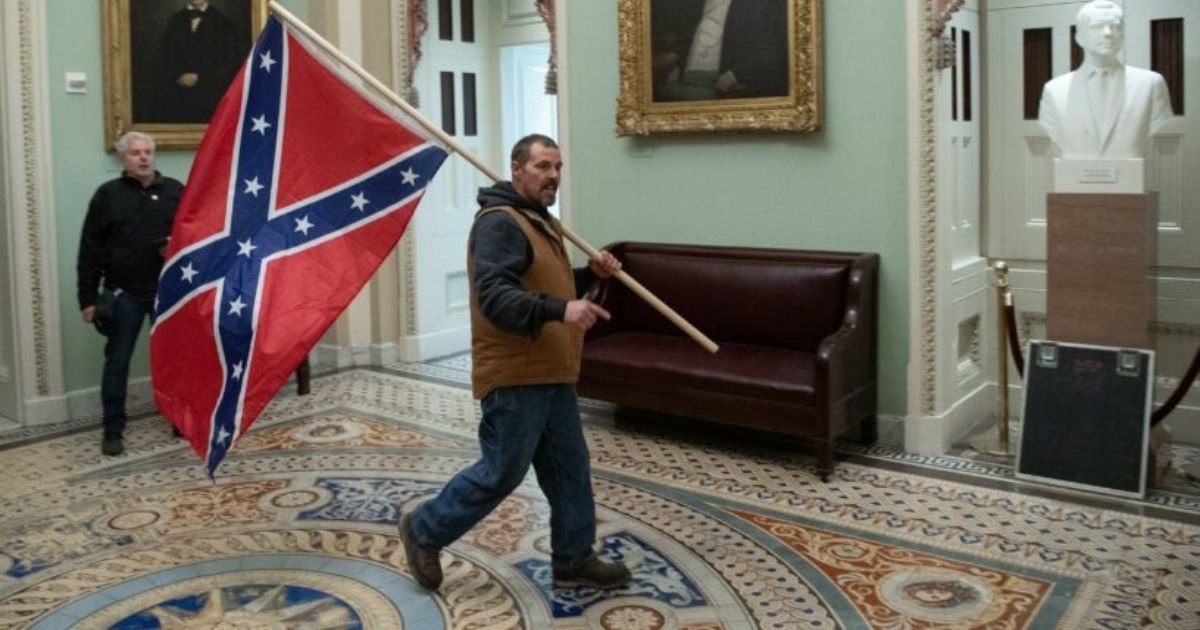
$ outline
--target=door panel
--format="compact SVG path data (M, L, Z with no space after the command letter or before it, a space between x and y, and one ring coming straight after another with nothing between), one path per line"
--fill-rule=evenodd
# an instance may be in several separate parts
M1153 140L1148 158L1147 187L1158 191L1159 230L1158 253L1160 266L1200 268L1200 178L1194 176L1200 157L1200 69L1200 3L1195 0L1156 0L1149 2L1126 2L1126 62L1131 66L1151 68L1151 21L1182 17L1183 41L1183 115L1176 115Z

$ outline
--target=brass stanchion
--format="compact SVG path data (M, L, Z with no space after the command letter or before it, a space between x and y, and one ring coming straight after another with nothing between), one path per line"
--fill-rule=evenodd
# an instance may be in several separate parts
M998 261L993 266L996 276L996 309L998 414L995 428L970 441L972 448L982 454L1002 458L1011 458L1009 427L1008 372L1008 332L1005 316L1012 303L1012 297L1007 279L1008 266L1004 261Z

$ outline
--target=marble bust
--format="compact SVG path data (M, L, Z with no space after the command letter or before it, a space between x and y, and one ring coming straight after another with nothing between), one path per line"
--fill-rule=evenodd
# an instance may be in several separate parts
M1085 53L1084 61L1077 70L1055 78L1045 84L1040 102L1039 122L1066 160L1115 159L1140 159L1146 156L1149 137L1158 131L1172 114L1167 86L1162 76L1149 70L1125 66L1118 57L1124 41L1122 8L1110 0L1093 0L1081 8L1076 17L1076 40Z

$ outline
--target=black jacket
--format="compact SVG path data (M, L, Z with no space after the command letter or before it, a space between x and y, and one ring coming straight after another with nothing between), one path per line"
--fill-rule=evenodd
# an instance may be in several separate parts
M119 288L139 299L152 300L156 292L158 276L164 263L158 251L170 234L174 213L183 191L183 183L156 173L155 180L146 188L139 181L126 175L105 183L98 188L91 199L81 236L77 265L77 295L81 310L95 304L97 290L102 277L108 288Z
M537 338L544 323L563 320L566 303L559 299L526 291L520 280L532 262L533 248L513 218L502 212L493 212L481 216L474 222L469 239L468 250L475 267L474 285L482 314L501 330L532 338ZM481 207L508 206L523 210L549 221L550 215L546 208L524 198L514 190L510 182L502 181L491 187L480 189L477 200ZM588 267L574 269L576 290L581 296L597 277Z

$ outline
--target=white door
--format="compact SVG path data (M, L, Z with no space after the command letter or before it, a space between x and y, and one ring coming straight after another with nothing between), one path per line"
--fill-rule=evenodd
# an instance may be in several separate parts
M1157 38L1181 39L1185 48L1168 54L1178 53L1177 61L1183 62L1181 94L1173 95L1177 105L1182 108L1153 140L1148 158L1148 188L1158 191L1159 234L1158 253L1160 267L1200 268L1200 177L1196 177L1200 170L1200 0L1143 0L1138 2L1127 1L1125 12L1127 25L1126 32L1126 64L1146 68L1152 67L1152 51L1157 43L1161 50L1164 42L1151 41Z
M1037 105L1041 90L1041 82L1025 82L1025 66L1048 61L1050 71L1047 79L1070 71L1071 26L1082 2L992 10L1000 2L990 4L988 16L989 158L989 252L992 257L1010 260L1045 260L1046 196L1052 185L1052 144L1037 123Z
M521 137L531 133L540 133L557 139L557 100L555 96L546 94L545 87L550 49L548 42L540 42L500 47L501 123L501 148L506 154ZM557 203L549 209L553 214L558 215Z
M448 159L431 184L410 228L415 248L416 320L417 339L406 339L406 360L424 360L469 349L469 287L466 268L466 242L477 206L476 199L479 187L491 184L487 177L459 156ZM415 84L421 94L421 112L438 124L462 146L505 175L495 149L496 130L491 111L497 103L490 37L491 1L430 3L429 26L423 41L423 57L416 70ZM471 15L463 16L462 8L471 8Z

